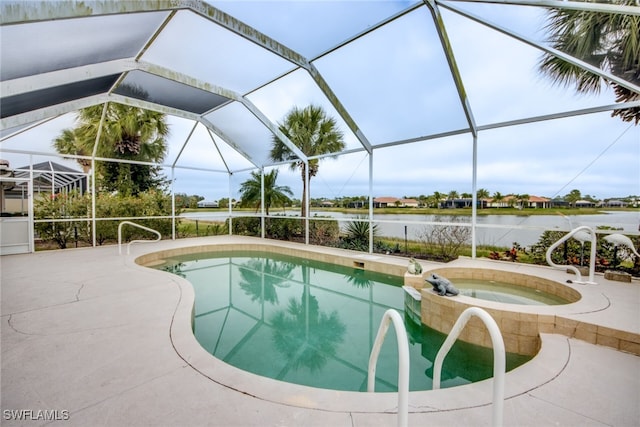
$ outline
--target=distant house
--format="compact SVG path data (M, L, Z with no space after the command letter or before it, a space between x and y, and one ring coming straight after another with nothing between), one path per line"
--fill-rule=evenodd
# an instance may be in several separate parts
M508 195L498 202L492 199L487 201L487 206L492 207L498 208L511 207L519 207L521 202L523 208L547 208L551 207L552 203L551 199L546 198L537 196L530 196L527 200L522 202L518 200L516 196L512 195ZM556 203L555 199L553 202Z
M568 207L570 206L569 202L566 201L560 198L555 198L557 199L552 199L550 202L550 207Z
M575 202L575 207L579 207L577 208L584 207L582 208L591 207L595 207L596 205L596 203L592 201L586 200L579 200Z
M512 196L507 196L500 199L502 200L496 201L495 199L491 199L487 201L487 207L494 208L503 208L510 207L510 202L512 198Z
M402 199L394 197L379 197L374 199L373 203L375 208L396 207L419 207L419 202L415 199Z
M536 196L530 196L528 202L528 207L535 208L549 208L551 204L551 200L547 198Z
M326 207L330 208L334 206L334 204L333 202L328 200L325 200L321 202L321 207Z
M417 207L419 206L419 202L417 200L413 199L401 199L400 202L400 206L403 207Z
M197 207L200 208L218 208L219 206L218 202L214 201L210 201L202 200L197 203Z
M439 207L444 208L471 208L473 205L473 198L457 198L455 199L448 199L444 200L439 203ZM483 209L489 207L491 200L489 199L477 199L476 204L478 208Z
M348 207L351 208L364 208L367 202L363 201L352 201L348 203Z
M614 199L610 200L604 201L599 204L599 206L606 207L616 207L620 208L627 207L628 205L629 204L623 201Z
M472 198L456 198L454 199L448 199L442 202L441 205L444 208L469 208L473 205L473 201Z
M397 206L396 202L400 203L400 199L393 197L377 197L379 198L374 198L373 202L374 208L396 207Z

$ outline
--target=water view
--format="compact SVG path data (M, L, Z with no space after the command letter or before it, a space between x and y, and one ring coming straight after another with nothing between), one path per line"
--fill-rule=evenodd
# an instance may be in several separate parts
M477 242L481 245L489 245L509 247L516 241L522 246L529 246L537 242L545 230L553 230L568 231L573 228L583 225L591 226L595 229L602 226L609 227L626 234L638 234L640 222L640 212L623 211L619 212L612 211L607 213L590 215L573 215L565 217L557 214L524 216L508 215L482 215L477 217ZM374 219L378 225L379 235L384 236L417 240L427 225L415 222L427 222L446 221L448 215L446 211L441 215L399 214L374 214ZM183 213L181 217L224 221L228 214L226 209L214 212L193 212ZM311 211L311 216L333 217L341 221L353 220L356 215L337 212L317 211ZM470 223L471 216L462 216L460 221ZM299 211L287 210L286 215L299 215ZM278 211L271 214L278 215Z

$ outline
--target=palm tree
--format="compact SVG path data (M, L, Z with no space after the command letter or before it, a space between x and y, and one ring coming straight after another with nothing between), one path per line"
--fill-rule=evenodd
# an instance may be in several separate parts
M490 197L489 191L486 189L482 188L477 190L476 195L477 195L477 199L479 202L480 208L484 208L485 204L482 200L487 199Z
M108 103L107 109L96 153L98 157L159 163L163 160L167 149L166 139L170 133L165 114L116 103ZM146 165L110 162L100 163L97 171L101 179L101 186L108 191L117 191L121 194L135 194L161 185L164 181L158 178L159 168ZM60 154L68 154L89 156L93 154L96 139L100 126L103 109L102 104L80 110L77 118L78 126L72 129L66 129L54 141L54 146ZM91 164L86 158L77 160L86 172Z
M440 209L440 203L443 198L443 194L437 191L435 191L431 197L435 204L436 208Z
M360 251L367 251L369 244L370 224L366 217L357 216L357 218L347 223L345 227L345 235L344 240L347 246L347 248ZM378 224L373 224L372 232L374 240L378 233Z
M627 14L560 9L549 9L547 29L550 33L549 40L552 47L627 80L635 85L640 83L640 17ZM601 77L563 60L547 52L542 58L539 65L540 71L559 84L568 85L575 83L577 92L598 92L603 81ZM640 94L613 82L613 86L616 96L616 102L628 102L640 99ZM611 115L618 116L624 121L640 123L640 106L631 108L615 110ZM636 6L636 0L621 0L615 4Z
M87 140L79 137L79 132L69 129L64 129L61 135L54 140L54 147L58 153L64 154L84 156L91 156L93 143L88 147ZM84 173L89 173L91 166L91 160L82 158L80 159L76 159L79 165L81 166Z
M493 196L493 202L497 204L498 209L499 208L501 203L504 201L505 197L499 192L495 192Z
M289 196L294 195L289 187L276 185L278 174L278 169L273 169L272 171L264 175L264 195L265 211L268 216L270 207L280 205L284 207L290 200ZM251 172L251 178L243 182L240 187L241 203L244 206L256 206L256 212L260 208L262 199L261 196L262 188L260 172Z
M582 197L581 192L577 189L573 189L568 194L564 196L564 200L570 203L570 206L575 207L576 207L576 202L580 200Z
M344 149L343 133L339 131L335 119L328 117L321 106L311 105L303 109L295 107L288 112L283 122L279 124L279 130L297 147L307 156L311 157L331 153L336 153ZM295 155L275 134L272 140L273 145L270 154L272 161L292 161L291 168L294 170L300 167L303 185L301 215L306 218L306 195L307 191L305 177L307 173L307 165L299 159ZM319 158L308 160L308 169L309 180L318 173Z
M528 202L530 198L529 194L523 193L525 194L519 194L515 195L515 197L519 203L520 209L525 208L525 202Z

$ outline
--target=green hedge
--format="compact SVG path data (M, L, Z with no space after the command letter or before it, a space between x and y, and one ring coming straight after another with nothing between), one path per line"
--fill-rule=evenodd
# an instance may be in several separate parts
M53 222L39 222L35 224L35 229L42 240L55 242L59 248L66 248L70 242L77 240L92 243L93 240L91 218L91 196L87 194L81 195L75 192L60 194L43 193L34 201L34 215L36 220L65 220ZM96 218L120 218L166 216L171 216L171 196L162 192L153 190L141 193L136 196L122 196L110 194L100 194L96 196ZM107 242L117 241L117 229L122 219L104 219L96 221L96 242L101 245ZM172 234L172 219L149 218L131 220L136 223L156 230L166 237ZM126 225L123 229L123 240L128 241L136 239L147 239L154 236L151 232Z
M294 217L270 217L265 219L265 237L278 240L293 241L300 241L304 240L304 220ZM339 225L337 220L317 220L311 219L309 222L309 239L311 244L327 246L335 246L339 240ZM261 236L261 219L256 217L242 217L240 218L234 218L232 222L232 231L234 235ZM228 228L228 219L226 225Z

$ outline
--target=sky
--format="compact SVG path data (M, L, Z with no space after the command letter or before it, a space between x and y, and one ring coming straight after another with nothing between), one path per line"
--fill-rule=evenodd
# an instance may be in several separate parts
M371 162L365 151L321 160L319 174L311 180L311 198L332 198L369 195L369 176L373 179L372 195L401 197L472 191L473 139L470 133L394 146L395 142L463 128L468 125L429 11L423 7L318 59L313 63L374 148ZM575 189L600 199L640 194L640 129L605 112L481 131L477 140L477 187L503 194L526 194L549 197L563 196ZM541 51L444 9L442 16L475 122L478 126L615 103L612 91L604 86L599 94L579 95L573 89L554 85L536 70ZM218 29L203 36L212 26L191 14L180 12L142 58L244 94L272 123L279 123L293 105L319 104L339 122L348 150L362 146L305 70L299 70L251 92L266 75L279 75L292 68L290 64ZM280 2L224 2L211 3L305 56L314 57L335 44L413 3L404 1ZM250 163L231 149L219 135L212 139L202 125L198 125L181 151L194 125L190 120L168 116L171 132L166 163L187 167L213 169L216 173L175 168L173 191L200 195L209 200L239 196L238 188L249 176ZM266 161L272 136L251 113L236 103L205 116L259 161ZM467 5L467 9L539 42L543 40L544 15L535 7ZM74 126L74 115L68 114L1 143L0 147L49 151L53 140L64 129ZM278 184L289 186L298 199L302 190L300 171L280 166ZM29 156L2 152L14 167L28 164ZM224 171L227 166L235 172L230 178ZM184 39L189 40L189 49L184 49ZM46 158L34 156L34 163Z

